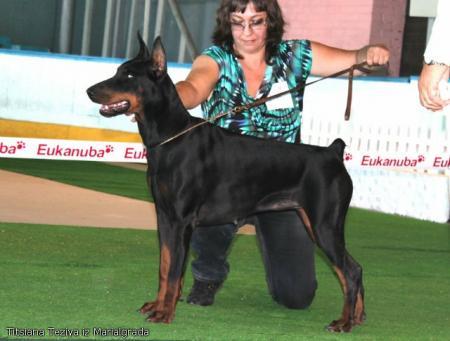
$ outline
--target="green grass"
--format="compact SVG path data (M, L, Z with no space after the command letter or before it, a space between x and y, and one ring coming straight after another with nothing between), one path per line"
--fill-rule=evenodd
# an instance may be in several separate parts
M212 307L191 306L182 301L178 304L176 318L171 325L149 324L136 311L144 302L155 297L158 284L158 249L156 231L148 231L0 223L0 339L7 336L6 327L46 329L50 327L92 331L94 327L117 328L147 328L152 340L339 340L450 340L450 243L449 225L432 223L351 208L346 225L347 245L350 252L363 266L366 295L367 322L348 335L335 335L325 331L324 326L341 314L342 296L339 282L318 250L316 260L317 275L319 286L312 307L303 311L285 309L272 301L267 292L261 259L253 236L238 236L230 256L231 272ZM146 191L144 173L102 164L83 162L0 159L0 168L27 173L98 190L113 187L115 193L135 197L142 189ZM192 275L188 272L185 285L186 293L192 284ZM74 340L86 340L90 338L80 337ZM96 337L102 341L110 338Z
M45 160L23 159L16 159L0 158L0 169L39 177L68 184L112 194L120 195L142 200L153 201L147 187L145 172L121 167L99 162L85 161Z
M213 306L204 308L179 302L175 321L171 325L149 324L136 311L145 301L154 298L157 290L158 252L156 233L152 231L67 227L21 224L0 224L0 317L0 337L6 337L6 327L45 328L50 327L78 329L99 327L114 328L147 328L152 339L175 340L325 340L348 339L379 340L446 340L450 338L450 294L449 231L447 226L352 209L347 223L347 239L350 252L364 267L368 321L349 335L335 335L324 331L324 326L341 313L342 297L339 283L319 252L316 261L319 286L313 305L305 311L288 310L273 302L267 293L261 259L253 236L238 236L230 256L231 273ZM186 277L185 292L190 287L192 280L189 272Z

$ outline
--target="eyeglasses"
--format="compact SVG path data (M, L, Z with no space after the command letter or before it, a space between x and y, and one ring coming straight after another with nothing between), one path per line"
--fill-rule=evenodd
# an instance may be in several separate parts
M267 22L266 18L257 18L259 19L255 19L248 22L244 21L230 20L230 24L232 29L238 31L244 31L246 27L253 31L257 31L261 30L265 27Z

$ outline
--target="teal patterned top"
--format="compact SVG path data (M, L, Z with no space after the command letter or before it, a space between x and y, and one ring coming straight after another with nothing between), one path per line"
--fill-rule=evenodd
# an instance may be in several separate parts
M260 105L240 114L224 116L214 123L238 133L264 138L269 138L294 143L300 131L304 89L287 95L292 97L291 107L282 106L271 108L269 103ZM218 46L212 46L201 53L214 59L220 67L219 79L209 98L201 105L203 114L206 119L212 119L216 116L229 110L236 106L250 103L256 100L248 94L243 71L237 58L231 53ZM266 68L265 75L256 98L267 97L275 83L286 82L289 88L293 88L300 84L305 84L306 80L310 73L312 61L311 47L309 40L286 40L279 44L278 53L271 59L271 63Z

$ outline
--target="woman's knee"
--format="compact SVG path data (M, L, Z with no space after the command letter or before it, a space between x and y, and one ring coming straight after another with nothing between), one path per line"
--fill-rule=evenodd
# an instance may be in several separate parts
M284 290L273 288L272 296L276 302L290 309L305 309L309 307L314 299L315 293L317 286L317 282L314 280L309 286L294 290Z

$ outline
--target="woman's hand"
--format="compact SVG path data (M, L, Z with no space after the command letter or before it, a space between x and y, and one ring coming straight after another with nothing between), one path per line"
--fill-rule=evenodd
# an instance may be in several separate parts
M381 45L369 45L362 48L358 50L356 59L358 64L364 62L366 62L370 66L375 66L384 65L388 63L390 55L389 51L386 46L379 44Z

